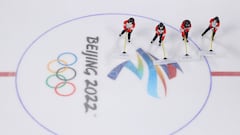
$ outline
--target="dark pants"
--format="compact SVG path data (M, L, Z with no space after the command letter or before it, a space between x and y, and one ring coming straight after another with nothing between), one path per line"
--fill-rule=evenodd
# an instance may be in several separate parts
M128 39L129 41L131 37L131 33L133 32L128 32ZM127 30L123 30L120 35L123 35L126 31Z
M185 40L186 37L186 42L188 42L188 32L182 32L182 40Z
M154 42L159 35L159 42L160 44L162 41L162 34L158 35L157 33L156 33L152 40Z
M188 32L185 32L185 37L187 41L188 38Z
M211 28L209 26L202 34L203 37ZM215 31L213 28L212 38L211 36L212 40L213 40L216 32Z

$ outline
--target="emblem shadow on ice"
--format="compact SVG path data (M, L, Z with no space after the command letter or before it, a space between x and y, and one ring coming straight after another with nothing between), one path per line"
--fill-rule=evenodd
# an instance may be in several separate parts
M110 71L107 76L111 79L115 81L118 77L123 68L125 68L129 70L134 74L138 77L137 78L141 80L144 72L143 59L147 65L149 73L148 75L147 90L148 95L149 95L155 98L159 98L160 97L158 93L158 79L156 78L159 78L162 83L164 89L165 97L167 94L167 86L164 74L165 73L169 80L175 78L177 74L177 70L183 71L178 63L171 63L167 64L155 65L153 61L155 61L159 59L150 53L146 52L141 48L139 48L136 50L137 60L138 62L137 67L130 61L132 60L127 60L119 64Z

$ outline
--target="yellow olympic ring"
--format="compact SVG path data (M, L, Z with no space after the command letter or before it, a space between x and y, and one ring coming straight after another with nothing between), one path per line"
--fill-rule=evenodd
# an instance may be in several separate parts
M55 59L51 61L47 64L47 67L48 71L52 73L56 73L57 71L56 69L56 71L50 68L51 64L53 64L55 62L59 63L58 62L58 61L57 59ZM67 64L67 62L63 60L59 60L59 61L63 62L61 63ZM64 72L64 71L68 69L66 68L65 68L61 70L60 73Z

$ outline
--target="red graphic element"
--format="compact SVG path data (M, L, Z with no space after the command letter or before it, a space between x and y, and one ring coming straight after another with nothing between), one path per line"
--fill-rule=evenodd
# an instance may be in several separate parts
M0 72L0 77L12 77L16 76L16 73L14 72Z
M176 68L177 67L175 67L171 64L167 64L167 66L169 73L169 79L171 79L175 77L176 77L176 73L177 75L176 71L177 73Z
M210 73L212 74L210 75L215 76L239 76L240 78L240 72L234 72L228 71L229 72L220 71L214 71Z

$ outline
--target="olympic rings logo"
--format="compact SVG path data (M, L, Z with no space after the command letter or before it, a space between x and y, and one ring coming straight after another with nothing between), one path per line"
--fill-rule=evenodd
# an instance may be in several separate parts
M46 78L46 84L49 88L54 89L55 93L60 96L69 96L73 95L76 91L76 87L75 84L71 83L70 81L74 79L76 77L77 73L75 69L72 66L77 63L78 59L76 55L74 53L70 52L64 52L60 54L59 54L57 58L48 62L47 67L48 71L52 74ZM54 66L58 66L59 68L59 64L61 67L56 70L55 71ZM66 62L70 60L70 63Z

